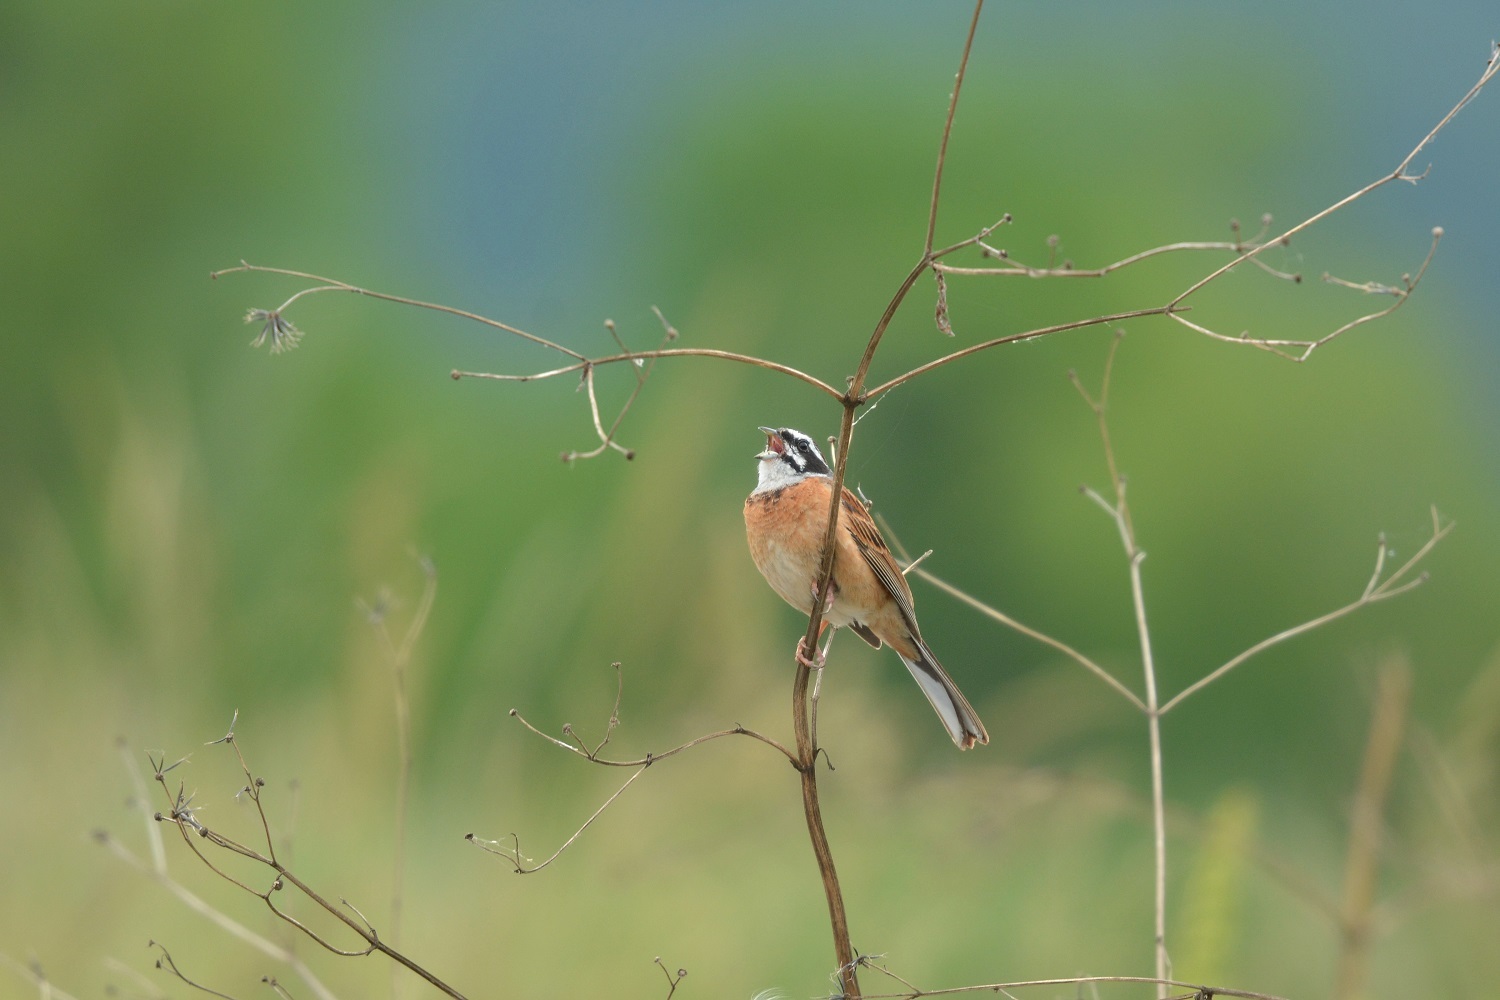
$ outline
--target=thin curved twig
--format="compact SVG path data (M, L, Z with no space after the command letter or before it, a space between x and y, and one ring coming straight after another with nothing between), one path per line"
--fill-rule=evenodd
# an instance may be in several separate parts
M394 303L452 315L503 331L582 361L586 360L582 354L555 342L477 313L442 304L371 290L334 279L296 270L252 264L242 260L239 265L210 272L210 279L216 280L223 275L242 272L265 273L299 278L320 283L318 287L302 290L296 293L273 312L279 313L303 296L328 291L335 291L356 294Z
M868 401L923 374L973 354L995 347L1034 339L1065 331L1108 325L1150 316L1168 315L1187 308L1169 305L1115 313L1034 329L985 341L951 353L920 365L903 374L864 392L859 398L860 403Z
M695 737L666 751L631 760L615 760L599 757L597 749L592 751L569 744L542 731L527 720L514 708L508 713L534 734L561 748L602 766L643 768L652 763L674 756L701 744L729 736L745 736L774 748L783 755L795 766L798 760L794 753L775 739L740 725Z
M1182 995L1185 1000L1210 1000L1215 997L1227 997L1239 1000L1286 1000L1275 995L1164 978L1136 976L1077 976L992 983L928 990L919 989L902 992L864 994L864 1000L918 1000L925 997L951 996L965 993L986 992L993 993L1030 988L1098 984L1142 984L1177 988L1190 991Z
M538 381L609 364L677 357L705 357L745 364L766 369L798 379L837 399L842 399L844 394L816 377L789 366L754 356L728 351L703 348L671 348L660 350L632 352L595 358L581 358L578 362L554 369L522 375L456 370L451 373L454 379L475 378L514 382Z
M941 137L934 177L924 249L925 254L929 259L932 255L943 173L946 160L946 154L962 86L966 76L967 67L984 0L978 0L975 5L955 80Z

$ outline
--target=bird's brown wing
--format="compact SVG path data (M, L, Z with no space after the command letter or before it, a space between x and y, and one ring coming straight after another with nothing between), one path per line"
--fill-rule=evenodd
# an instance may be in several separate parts
M873 519L864 505L851 491L845 488L842 494L843 522L850 532L866 562L884 587L896 602L904 621L912 635L920 641L911 591L905 577Z

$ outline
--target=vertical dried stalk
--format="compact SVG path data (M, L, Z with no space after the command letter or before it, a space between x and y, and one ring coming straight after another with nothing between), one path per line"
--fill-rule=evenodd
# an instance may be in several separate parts
M1363 995L1383 815L1397 755L1403 741L1411 685L1410 672L1404 659L1396 658L1384 665L1380 672L1370 731L1352 813L1342 901L1339 916L1341 939L1339 966L1333 996L1338 1000L1356 1000Z
M1166 944L1166 843L1163 762L1161 735L1161 721L1151 640L1147 621L1140 567L1145 555L1137 546L1127 518L1121 517L1129 553L1131 588L1141 652L1146 692L1153 816L1155 874L1154 895L1154 934L1155 974L1158 981L1158 998L1166 998L1170 966ZM1120 503L1122 514L1125 510L1122 490Z
M844 902L830 847L822 821L816 778L817 745L815 728L811 718L810 668L799 657L794 681L793 714L797 767L800 774L804 811L810 838L827 899L836 957L841 998L857 998L861 996ZM819 599L814 602L804 643L806 650L816 651L822 628L822 613L832 586L834 543L842 485L857 404L846 397L840 436L836 452L833 489L834 500L825 536L818 590ZM850 396L858 390L851 387Z
M822 880L827 900L837 962L841 998L857 998L861 996L845 906L829 842L822 821L816 777L817 746L815 729L810 720L810 668L799 662L794 682L793 709L796 746L804 810L814 854Z
M841 398L843 413L835 455L830 507L825 530L817 592L804 641L806 650L816 651L823 624L822 613L831 585L841 497L857 409L867 401L864 395L867 374L886 329L917 280L930 268L934 258L933 241L947 144L984 0L976 0L949 104L936 165L924 253L896 291L873 330L857 368ZM816 779L816 732L810 718L809 668L799 660L794 686L793 706L796 747L807 825L828 901L838 967L838 977L842 998L857 998L861 996L843 899L820 811Z
M1070 380L1095 415L1113 493L1112 502L1089 488L1083 492L1107 513L1115 523L1128 561L1132 604L1140 648L1145 692L1143 709L1148 725L1154 856L1154 955L1158 998L1165 998L1171 970L1166 944L1166 835L1161 718L1163 711L1160 705L1141 569L1146 553L1138 544L1127 499L1127 481L1120 472L1110 435L1107 411L1114 364L1123 331L1112 340L1107 354L1098 398L1091 397L1075 373L1069 372Z

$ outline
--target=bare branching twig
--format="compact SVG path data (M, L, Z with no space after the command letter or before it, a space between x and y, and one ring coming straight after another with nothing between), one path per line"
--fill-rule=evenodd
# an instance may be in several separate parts
M667 980L669 987L665 1000L670 1000L677 988L686 977L688 973L685 968L680 968L674 973L666 967L659 956L652 960L663 972Z
M219 997L223 1000L237 1000L230 995L221 992L192 979L181 971L164 945L155 941L150 941L149 946L157 949L160 953L155 963L156 968L165 972L195 990L212 996Z
M601 755L620 723L620 707L623 696L623 671L620 663L616 662L617 689L612 709L599 742L591 747L579 737L571 723L565 724L562 731L567 740L559 739L544 732L527 720L514 708L508 713L530 732L551 744L601 766L630 768L636 770L554 853L541 863L535 864L520 851L518 835L511 833L511 847L503 846L503 841L487 840L470 832L464 838L481 849L511 861L517 874L529 874L547 867L569 847L654 763L677 755L700 745L730 736L744 736L773 748L795 766L799 764L795 754L773 738L739 725L696 737L661 753L651 753L641 758L624 760L606 758Z
M1245 650L1171 698L1161 707L1161 714L1166 714L1186 699L1214 682L1260 652L1344 617L1368 605L1399 596L1425 583L1429 577L1426 572L1410 576L1411 572L1456 525L1453 521L1444 522L1434 506L1430 511L1432 533L1423 545L1404 563L1389 575L1384 575L1385 563L1389 550L1384 535L1379 539L1374 568L1371 577L1359 597L1346 605L1270 636Z
M166 766L164 757L152 757L153 775L168 803L168 810L154 814L156 821L174 825L185 845L203 865L222 879L261 900L274 915L331 954L347 957L359 957L378 953L403 966L454 1000L462 1000L464 995L381 938L372 925L346 899L335 904L294 873L278 859L263 798L265 780L254 775L241 748L232 722L229 731L209 745L226 744L232 748L246 783L239 791L255 805L265 849L254 848L204 824L198 817L190 795L181 784L172 789L166 776L182 761ZM289 885L362 940L364 947L342 948L292 914L275 899ZM268 887L261 889L230 873L208 853L209 846L271 870L273 877Z
M502 857L511 862L517 874L530 874L548 867L569 847L638 779L643 775L652 762L649 758L619 788L551 855L540 863L533 864L520 848L518 835L511 834L512 844L510 848L503 847L500 841L483 839L472 833L466 834L464 839L488 853Z

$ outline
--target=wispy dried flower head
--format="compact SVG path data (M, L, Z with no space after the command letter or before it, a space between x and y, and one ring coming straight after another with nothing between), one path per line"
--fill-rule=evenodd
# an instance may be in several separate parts
M282 316L280 311L251 308L245 316L245 322L249 324L258 323L262 324L259 334L251 343L251 347L260 347L269 339L271 353L278 354L296 347L303 333Z

